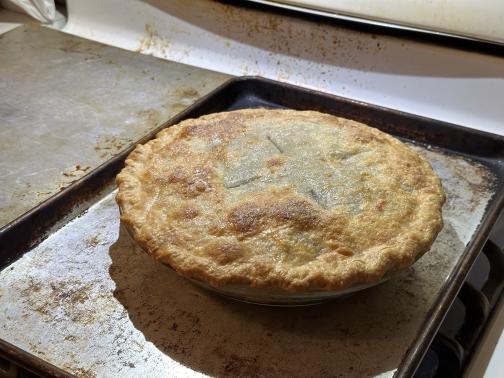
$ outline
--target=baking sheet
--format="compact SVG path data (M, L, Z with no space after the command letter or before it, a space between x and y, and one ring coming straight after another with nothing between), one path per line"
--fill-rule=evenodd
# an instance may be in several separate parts
M24 25L0 36L0 88L1 92L0 107L0 228L82 177L188 106L227 80L230 76L178 63L166 61L94 42L40 26Z
M438 293L479 223L492 193L492 175L485 168L468 160L416 147L431 163L442 178L447 197L444 213L445 225L431 251L404 274L380 286L347 299L321 306L299 309L276 309L236 303L201 291L140 251L119 224L119 213L112 192L80 217L68 224L0 273L0 312L5 319L0 328L0 337L76 375L93 377L188 376L196 372L213 376L326 376L340 373L346 376L373 376L394 371L413 339Z
M426 144L413 144L413 148L426 157L443 180L447 201L443 210L445 225L431 250L406 272L384 284L345 299L310 308L268 308L234 302L202 291L143 254L120 226L118 209L114 201L114 192L101 196L84 214L65 225L0 273L0 315L5 319L0 326L1 338L69 372L83 377L192 376L202 375L219 376L361 376L393 375L414 342L458 265L479 232L484 218L488 216L489 203L500 188L499 179L490 168L468 157ZM235 98L225 90L220 94L220 109L263 103L250 97ZM213 110L211 96L190 113L195 115ZM411 129L417 140L433 135L419 129ZM279 94L288 102L294 90L282 87ZM307 94L315 101L321 101L315 94ZM344 107L343 103L333 100L333 105ZM471 135L472 140L482 135ZM439 142L444 143L440 133Z

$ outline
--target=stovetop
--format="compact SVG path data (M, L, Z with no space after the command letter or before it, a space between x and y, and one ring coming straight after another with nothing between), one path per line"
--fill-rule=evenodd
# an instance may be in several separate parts
M438 377L459 377L465 373L471 376L481 376L488 368L484 366L473 366L478 355L478 349L485 340L485 333L490 331L488 325L498 312L504 284L504 255L502 247L489 240L475 262L457 297L446 315L445 319L426 354L415 375L419 378ZM490 368L497 370L494 366Z

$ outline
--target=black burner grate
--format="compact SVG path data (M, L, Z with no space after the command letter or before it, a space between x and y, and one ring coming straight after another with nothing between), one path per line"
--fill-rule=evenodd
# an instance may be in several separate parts
M428 378L439 377L448 378L461 376L475 349L486 325L494 310L497 306L502 294L504 286L504 253L494 242L488 241L476 260L456 299L447 314L438 332L417 371L414 377L421 378Z

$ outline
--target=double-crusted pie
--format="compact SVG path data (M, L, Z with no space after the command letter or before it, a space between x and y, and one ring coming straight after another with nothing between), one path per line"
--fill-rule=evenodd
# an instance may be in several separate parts
M442 227L442 208L444 197L440 180L426 161L398 140L378 130L350 120L312 111L249 109L212 114L196 119L189 119L160 132L154 140L136 147L126 161L126 166L117 177L119 189L117 198L121 211L121 219L130 229L134 239L153 257L170 266L182 275L217 287L236 284L259 288L271 288L289 291L338 290L357 284L379 281L386 275L406 268L428 250Z

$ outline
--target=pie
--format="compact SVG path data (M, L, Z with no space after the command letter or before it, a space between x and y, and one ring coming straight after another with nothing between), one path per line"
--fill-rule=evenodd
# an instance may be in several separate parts
M213 286L240 285L256 288L273 288L292 292L338 290L358 284L372 283L411 265L430 248L442 226L442 206L445 198L440 180L427 161L390 135L357 122L313 111L249 109L212 114L184 121L160 132L155 139L137 147L128 157L125 167L117 177L118 189L117 199L121 212L121 220L130 230L134 238L151 256L187 277Z

